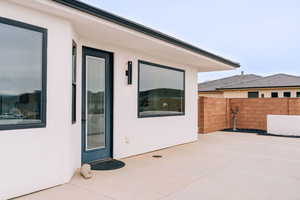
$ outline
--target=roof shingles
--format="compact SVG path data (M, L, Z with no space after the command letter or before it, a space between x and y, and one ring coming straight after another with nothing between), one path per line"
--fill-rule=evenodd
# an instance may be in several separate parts
M208 91L215 91L219 88L222 88L226 86L234 84L243 83L250 81L256 80L263 77L257 75L251 74L247 74L249 75L237 75L229 77L211 81L209 81L198 84L198 91L203 91L201 92Z
M266 88L285 87L300 87L300 77L286 74L276 74L274 75L273 75L261 78L254 81L250 81L242 83L237 83L230 85L225 86L223 87L218 88L220 89L233 89L252 88Z
M259 88L263 88L290 87L300 87L300 76L297 76L285 74L281 73L282 74L277 74L265 77L260 76L252 74L246 75L238 75L230 77L202 83L198 84L198 91L203 92L222 90L233 89Z

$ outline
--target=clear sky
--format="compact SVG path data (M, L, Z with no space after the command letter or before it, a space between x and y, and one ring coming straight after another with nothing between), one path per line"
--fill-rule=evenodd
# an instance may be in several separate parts
M153 0L149 1L143 0L83 0L83 1L126 18L137 22L171 35L216 54L240 63L242 67L234 71L219 72L199 73L199 82L206 81L237 74L243 71L247 74L253 73L261 75L269 75L277 73L286 73L300 76L300 0L212 0L206 1L202 0Z

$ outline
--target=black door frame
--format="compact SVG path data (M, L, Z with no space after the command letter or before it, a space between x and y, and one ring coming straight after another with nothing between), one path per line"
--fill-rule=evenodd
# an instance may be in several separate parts
M82 164L84 163L88 163L100 160L113 159L113 103L114 85L113 87L114 79L114 62L113 64L114 58L114 54L111 52L101 50L89 47L82 46L82 102L82 107L81 111L82 113L82 117L81 126L82 124L81 133L81 160ZM86 56L90 56L101 57L105 58L106 62L105 71L105 110L106 108L105 117L105 132L108 133L109 137L106 137L106 145L110 147L105 148L109 151L109 155L105 157L100 157L91 161L86 161L85 156L88 156L88 153L99 152L102 150L100 149L86 151L85 147L86 145L85 135L86 127ZM94 157L96 156L91 156Z

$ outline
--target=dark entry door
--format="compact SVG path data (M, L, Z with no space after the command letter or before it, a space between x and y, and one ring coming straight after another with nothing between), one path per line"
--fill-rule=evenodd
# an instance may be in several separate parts
M83 47L83 64L82 95L82 163L87 163L107 159L112 157L112 108L113 104L112 99L113 85L113 67L112 63L113 61L112 54L107 52L102 51L86 47Z

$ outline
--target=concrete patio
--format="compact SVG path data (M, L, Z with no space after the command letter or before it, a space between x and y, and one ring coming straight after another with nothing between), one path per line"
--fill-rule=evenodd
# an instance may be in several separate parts
M300 200L300 140L296 138L286 138L266 136L261 136L254 134L217 132L212 134L200 135L198 142L174 147L151 153L125 159L126 167L116 171L95 171L93 179L85 180L76 174L70 183L18 198L20 200L112 200L197 200L201 199L208 200L278 200ZM163 158L151 158L155 154L163 155Z

